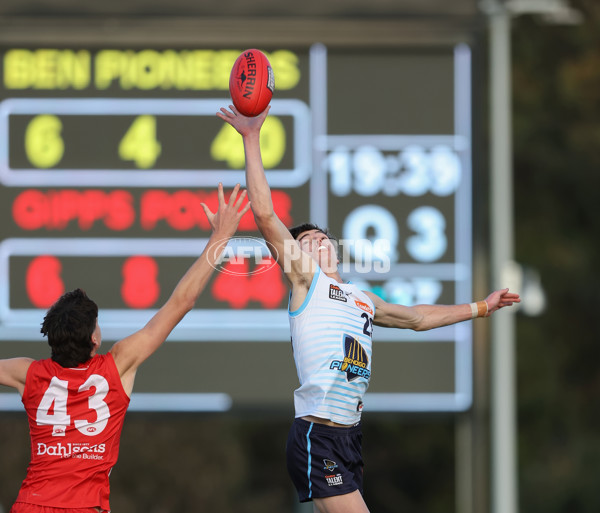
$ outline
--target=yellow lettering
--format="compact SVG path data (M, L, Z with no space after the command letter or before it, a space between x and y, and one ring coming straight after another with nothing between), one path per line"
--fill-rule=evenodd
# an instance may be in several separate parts
M275 89L284 90L289 90L294 88L299 82L301 75L299 67L298 58L296 54L287 50L278 50L268 55L269 61L273 69L275 80Z
M33 79L32 52L28 50L18 49L14 49L6 52L4 59L4 84L7 89L24 89L31 86Z
M192 69L192 81L191 88L197 90L208 90L213 89L212 84L212 74L213 58L214 52L210 50L196 50L192 52L193 56Z
M42 49L35 52L35 65L37 72L36 81L34 85L35 89L56 89L56 77L57 73L56 66L56 57L57 51L55 50Z
M154 89L158 86L161 64L160 58L158 52L151 50L143 50L133 57L135 73L134 73L137 79L137 87L144 90Z
M158 89L168 90L175 88L179 90L228 90L229 76L233 65L241 50L167 50L161 51L146 49L141 51L123 50L101 50L96 54L94 66L96 88L100 90L107 89L116 85L124 90L133 89L147 90ZM275 75L276 89L284 90L294 88L300 81L300 69L297 55L287 50L278 50L269 55L269 59L273 67Z
M95 58L95 84L96 88L101 90L109 88L112 84L113 81L119 79L122 73L124 66L124 52L117 50L100 50Z
M64 51L60 51L57 57L57 84L60 89L66 89L70 87L81 90L89 86L90 82L91 57L89 51L81 50L76 52L68 50Z
M235 50L223 50L218 53L218 57L215 61L213 73L213 81L215 89L224 90L228 90L229 86L229 79L232 67L240 53Z
M7 89L24 89L28 88L49 90L56 89L83 89L90 84L90 53L84 50L76 51L70 50L42 49L34 50L14 49L6 52L4 59L4 84Z
M177 89L182 90L194 89L195 63L196 56L194 51L183 51L181 52L172 52L174 56L174 64L170 70L173 74L171 80ZM167 88L167 83L163 81L163 88Z
M180 90L192 89L193 77L193 61L194 57L192 52L188 51L178 53L172 52L177 56L176 63L174 67L174 76L173 80L176 85L176 88Z
M138 87L137 86L137 80L136 69L132 62L135 56L135 52L130 50L123 52L122 53L120 72L120 87L126 90Z
M158 84L159 82L161 88L167 90L174 87L181 89L179 82L182 80L180 76L185 75L184 57L185 52L179 54L171 50L164 51L162 58L162 64L159 69Z

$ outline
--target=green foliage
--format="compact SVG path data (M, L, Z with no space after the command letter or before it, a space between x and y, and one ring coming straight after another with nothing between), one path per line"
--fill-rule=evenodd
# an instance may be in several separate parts
M548 310L543 317L532 319L521 318L518 325L518 355L519 445L521 510L531 513L590 513L600 511L600 502L594 477L600 467L600 417L597 406L600 389L600 328L595 319L600 306L598 295L600 276L596 267L600 259L598 203L600 199L600 3L580 0L570 3L584 13L584 23L574 26L548 26L530 17L516 18L513 27L513 65L516 237L517 261L539 269L548 298Z

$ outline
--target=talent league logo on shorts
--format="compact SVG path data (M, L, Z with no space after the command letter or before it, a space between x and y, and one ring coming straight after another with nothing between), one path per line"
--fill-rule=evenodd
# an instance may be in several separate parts
M356 338L350 335L344 335L344 357L343 361L335 360L331 362L330 369L336 369L342 372L345 372L348 382L352 381L360 377L370 380L371 371L367 368L369 363L368 356L365 350Z
M336 474L338 475L326 475L325 478L328 484L328 486L338 486L343 484L343 478L341 474Z

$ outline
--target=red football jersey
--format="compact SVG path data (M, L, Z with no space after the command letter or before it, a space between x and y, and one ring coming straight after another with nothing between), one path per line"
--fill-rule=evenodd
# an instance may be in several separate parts
M33 362L29 368L22 400L28 416L31 442L31 462L16 501L62 508L98 507L109 511L109 473L117 461L121 434L125 414L130 400L123 388L113 357L110 353L105 355L96 355L86 363L73 368L64 368L49 358Z

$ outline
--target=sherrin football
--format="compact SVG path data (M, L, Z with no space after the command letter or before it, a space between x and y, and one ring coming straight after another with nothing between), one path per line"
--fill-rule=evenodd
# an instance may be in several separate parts
M266 56L258 49L247 49L235 61L230 75L229 88L232 101L237 110L244 115L252 117L256 116L265 110L271 100L274 90L274 76L272 68Z

